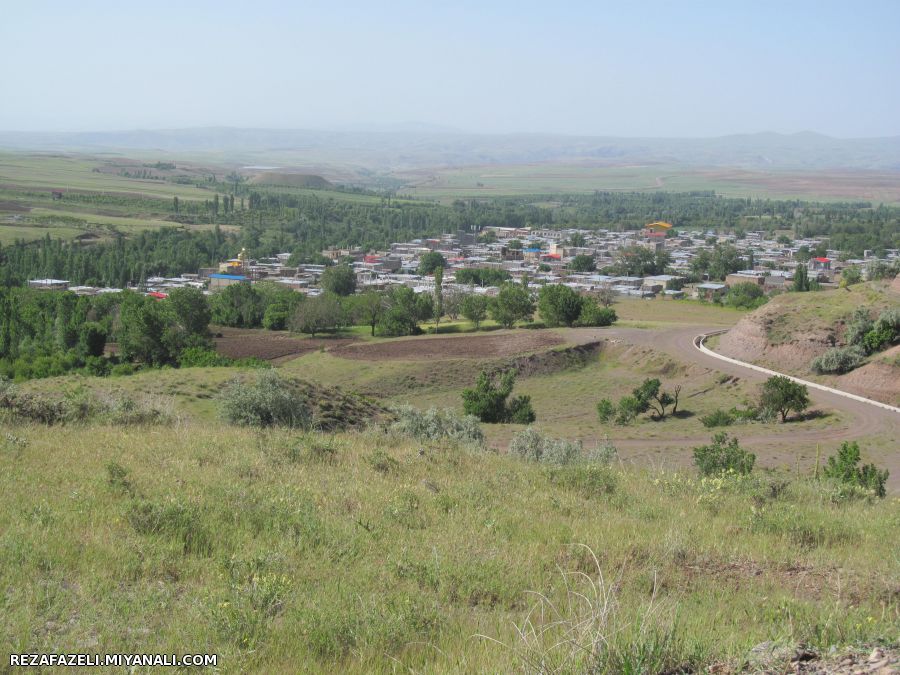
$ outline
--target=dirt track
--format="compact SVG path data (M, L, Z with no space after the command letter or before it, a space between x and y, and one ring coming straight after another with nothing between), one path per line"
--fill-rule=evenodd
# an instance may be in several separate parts
M900 446L900 415L872 405L811 388L808 393L814 405L844 412L846 419L845 423L837 427L793 432L788 438L783 433L755 435L741 440L745 446L788 451L783 447L787 438L793 443L808 445L822 444L823 453L831 454L841 441L876 436L893 439L895 447L878 460L890 470L892 487L896 490L900 485ZM578 343L592 342L601 339L617 339L627 343L648 346L667 353L681 361L719 372L740 377L749 382L760 383L767 379L765 375L751 369L719 360L701 352L694 347L693 340L697 334L717 330L715 326L708 327L695 326L662 331L629 328L573 329L565 334L569 340ZM709 435L688 438L644 439L612 439L620 449L635 451L627 453L631 457L641 456L640 450L657 450L668 447L692 447L709 441Z

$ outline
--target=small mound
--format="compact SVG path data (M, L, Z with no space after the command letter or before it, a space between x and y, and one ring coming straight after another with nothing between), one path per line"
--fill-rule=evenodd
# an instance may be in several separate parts
M321 176L312 174L273 172L265 172L254 177L250 180L250 184L283 187L296 187L316 189L331 189L334 187L332 183Z
M361 395L345 392L339 388L326 386L303 380L292 380L291 382L306 401L312 412L313 428L325 432L329 432L364 429L372 423L381 422L389 418L390 414L386 408Z

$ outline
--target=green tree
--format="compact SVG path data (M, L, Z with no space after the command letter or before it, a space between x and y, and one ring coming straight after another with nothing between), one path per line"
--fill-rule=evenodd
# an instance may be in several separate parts
M417 334L421 332L418 325L420 308L417 302L416 295L412 289L404 286L393 289L387 297L387 306L379 321L379 333L388 336L400 336Z
M446 260L443 255L435 251L429 251L421 256L419 260L419 267L418 271L421 276L432 274L437 267L446 267Z
M581 254L574 257L571 260L568 264L568 269L573 272L590 272L595 270L596 268L595 262L593 256Z
M582 297L570 287L563 285L555 284L542 287L539 295L538 308L541 318L548 327L553 327L562 325L571 327L578 319L581 313L583 302Z
M534 304L527 289L518 284L506 283L501 287L497 296L490 304L490 310L492 318L505 328L511 328L519 321L529 321L533 318Z
M384 295L376 291L367 291L353 297L351 312L355 322L370 326L371 330L371 334L374 338L376 332L376 328L384 313L386 308L386 300Z
M810 289L810 283L805 265L799 265L795 271L792 288L794 292L808 292Z
M324 293L318 296L309 297L295 308L290 323L291 330L302 333L307 333L314 337L318 333L329 331L345 326L347 321L346 314L338 296L330 293Z
M103 355L107 338L107 333L104 327L100 323L94 322L86 322L80 326L79 333L78 347L80 354L84 357L99 357Z
M480 327L481 323L487 317L489 305L489 301L485 296L472 293L466 296L461 303L461 314L472 323L477 331Z
M354 294L356 287L356 274L349 265L341 264L326 269L323 273L320 279L320 286L326 291L341 296L348 296Z
M210 297L211 319L212 323L225 326L245 328L260 327L265 309L264 299L257 289L247 282L234 283L215 293Z
M843 288L862 282L862 276L860 268L856 266L851 266L844 269L841 273L841 277L840 286Z
M122 299L116 336L120 354L124 359L143 363L152 366L175 364L177 356L183 346L180 331L169 330L176 321L170 305L152 298L134 293L125 292Z
M568 238L568 242L569 246L576 247L584 247L586 244L586 238L584 234L580 232L573 232Z
M761 409L779 413L781 417L782 423L786 421L788 415L792 412L799 414L806 410L810 404L807 386L795 382L784 376L772 376L763 385L760 405Z
M190 339L196 342L195 346L208 343L209 331L209 325L211 321L211 311L209 301L201 290L193 288L176 288L171 291L166 301L171 307L178 325L185 334L186 339Z
M443 272L444 268L439 266L434 269L434 311L435 333L438 333L439 323L444 311L443 282Z

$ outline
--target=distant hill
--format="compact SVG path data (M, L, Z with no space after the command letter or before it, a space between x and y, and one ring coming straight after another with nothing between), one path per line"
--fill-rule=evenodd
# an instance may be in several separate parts
M0 132L0 148L17 150L163 153L166 157L206 155L227 161L271 164L281 166L341 165L391 171L426 167L571 161L588 162L597 165L656 163L687 166L724 166L754 169L867 169L900 171L900 137L852 139L839 139L808 132L793 134L761 133L705 138L629 138L527 134L498 135L458 133L430 129L395 131L330 131L221 128L198 128L171 130L141 130L118 132L68 133Z
M332 183L319 175L293 173L273 172L265 172L253 177L249 182L255 185L280 186L283 187L299 187L317 189L329 189L334 187Z

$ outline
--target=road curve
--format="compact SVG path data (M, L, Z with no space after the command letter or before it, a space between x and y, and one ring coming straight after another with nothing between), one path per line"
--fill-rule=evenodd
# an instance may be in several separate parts
M751 434L742 439L742 444L751 447L783 447L786 441L816 444L821 442L830 454L833 445L842 441L876 436L889 439L900 439L900 414L841 394L812 387L809 392L812 403L817 407L839 411L842 415L841 424L832 427L801 430L793 430L781 425L772 425L773 433ZM580 328L567 331L565 337L576 344L605 340L649 347L668 354L680 361L757 383L765 381L770 375L738 362L726 361L696 348L695 339L699 334L708 334L722 331L722 326L685 326L671 329L646 329L613 327L598 329ZM656 449L662 444L668 446L688 446L708 442L709 434L690 438L613 439L618 447L629 449ZM897 452L892 452L884 458L890 460L892 482L900 479Z
M819 390L860 402L876 406L895 413L900 413L900 408L878 401L799 378L735 359L716 353L705 346L705 340L713 335L725 333L727 329L721 329L710 333L697 335L694 339L694 345L698 350L719 360L746 367L769 376L781 376L811 388Z

